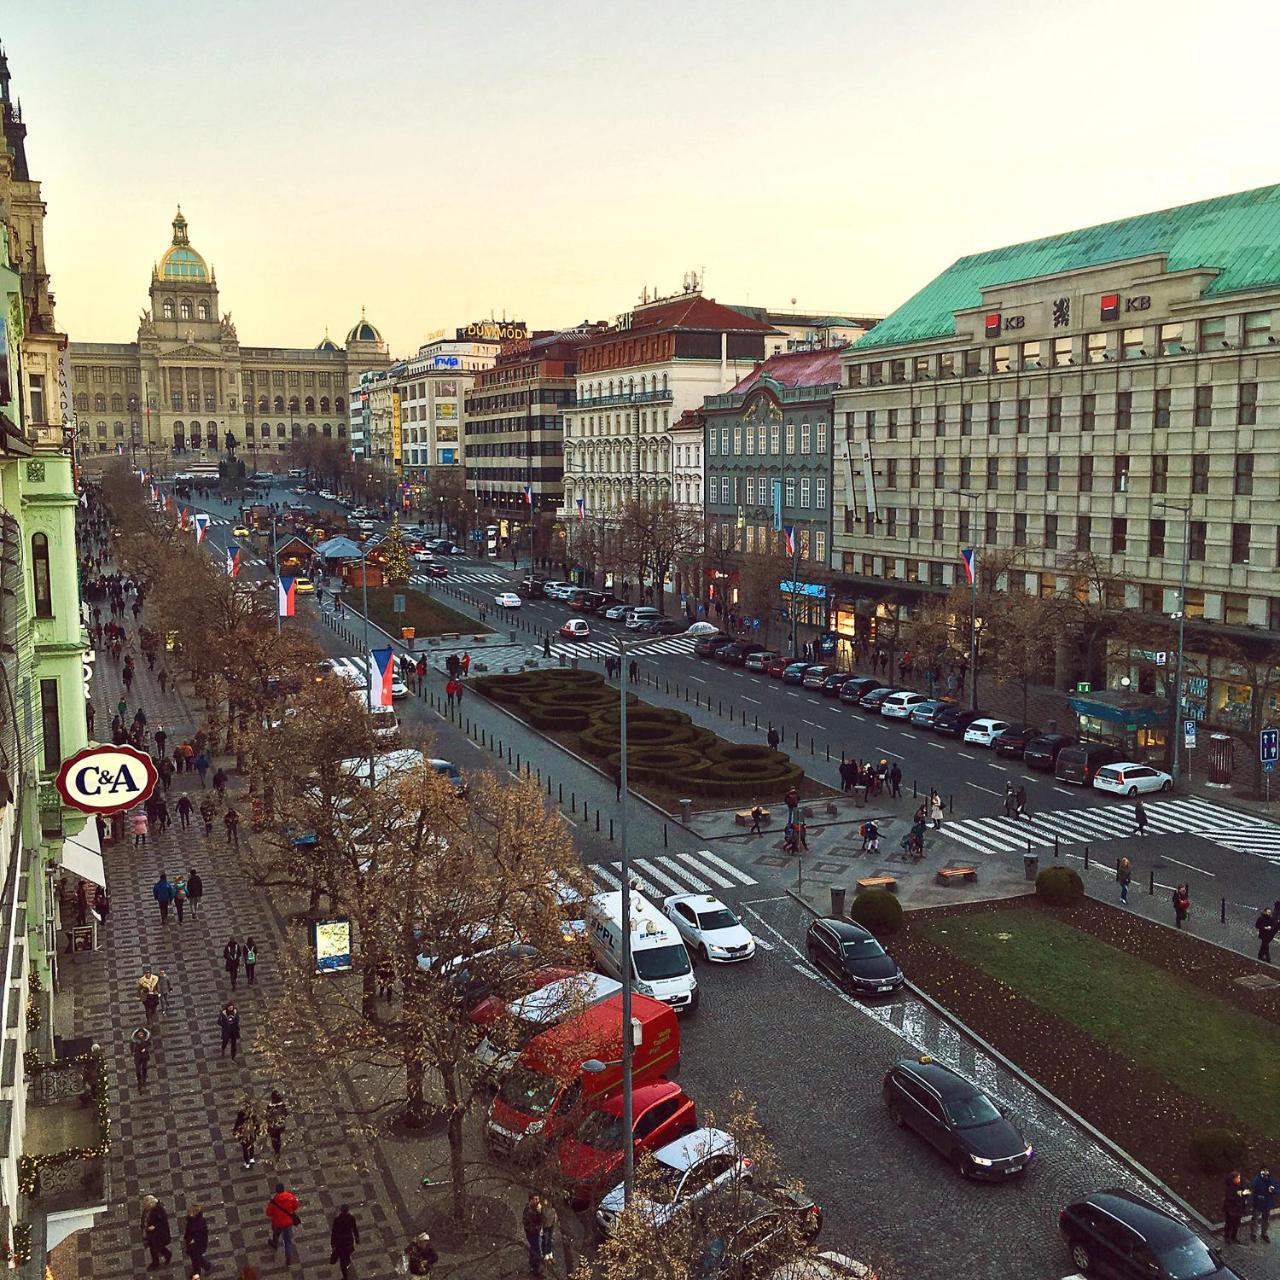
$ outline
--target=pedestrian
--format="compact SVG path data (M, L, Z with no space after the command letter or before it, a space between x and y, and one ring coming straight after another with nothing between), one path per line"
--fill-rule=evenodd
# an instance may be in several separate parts
M1134 834L1144 836L1147 834L1148 816L1140 796L1136 801L1134 810L1135 832Z
M1117 866L1116 879L1120 886L1120 900L1122 904L1126 904L1132 876L1132 868L1130 860L1126 857L1121 857Z
M87 700L85 706L86 724L88 737L92 740L94 733L95 710L92 702Z
M861 830L863 851L868 851L874 854L878 853L879 832L876 823L868 818L862 825Z
M223 1008L219 1016L219 1024L221 1035L220 1057L225 1056L226 1048L230 1046L233 1061L238 1055L238 1044L241 1032L240 1016L234 1002L228 1002Z
M280 1157L285 1126L289 1111L286 1103L278 1090L273 1090L265 1111L265 1124L274 1155Z
M460 680L455 681L456 689L456 697L459 709L461 709L461 707L464 695L464 686Z
M159 997L161 1013L168 1013L172 992L172 981L165 968L161 967L157 976L157 993Z
M143 1004L146 1021L149 1027L153 1022L156 1014L160 1010L159 978L148 964L137 984L139 998Z
M286 1265L298 1260L294 1241L294 1230L302 1221L298 1212L299 1202L295 1194L286 1190L284 1182L277 1182L274 1194L267 1204L265 1211L271 1225L270 1247L276 1250L283 1239Z
M247 984L249 986L253 986L257 960L256 942L252 937L248 937L244 945L243 954Z
M1225 1242L1239 1243L1239 1227L1250 1206L1251 1191L1249 1186L1245 1184L1239 1171L1232 1171L1225 1180L1223 1209L1224 1217L1224 1231L1223 1238Z
M240 964L244 953L239 943L233 937L228 940L223 952L224 965L229 975L232 989L236 989Z
M1188 886L1184 883L1178 885L1172 893L1172 903L1175 915L1176 927L1181 930L1189 912L1190 903Z
M202 879L194 867L187 875L187 892L191 911L194 917L198 912L203 895L203 884Z
M143 1240L150 1253L151 1259L148 1270L159 1270L161 1255L166 1266L172 1262L171 1245L171 1230L166 1209L154 1195L144 1195L142 1202L142 1228Z
M1017 788L1015 794L1015 816L1020 817L1027 817L1027 795L1025 787L1020 784Z
M193 811L193 805L188 795L184 794L177 800L176 809L182 829L185 830L189 828L191 815Z
M551 655L551 645L549 632L544 634L543 649L543 657L548 659Z
M1251 1180L1250 1189L1252 1201L1252 1213L1250 1221L1250 1241L1254 1242L1260 1228L1262 1242L1269 1243L1269 1220L1277 1195L1280 1190L1268 1167L1263 1165L1256 1176Z
M200 803L199 810L204 826L204 832L207 837L211 836L213 831L213 820L215 811L211 800L206 797Z
M613 779L615 783L615 801L620 803L622 790L622 775L621 764L613 765Z
M167 690L167 685L169 678L167 670L162 667L159 672L157 678L163 695Z
M471 663L471 656L468 651L464 651L461 660L461 673L464 679L469 674L469 670Z
M202 788L206 786L206 775L210 766L210 761L208 756L203 750L194 756L194 762L195 768L200 778Z
M438 1253L431 1241L429 1233L424 1231L415 1236L409 1243L405 1256L405 1264L408 1274L416 1276L428 1276L438 1259Z
M215 770L213 777L213 786L220 800L225 799L228 777L225 771L220 767Z
M131 1046L134 1062L136 1079L139 1089L145 1089L148 1075L151 1049L151 1032L145 1027L139 1027L133 1033L131 1040Z
M145 810L140 808L132 815L131 826L135 847L145 847L148 831L149 822Z
M629 662L628 675L629 682L634 683L638 680L638 663L634 658Z
M347 1204L343 1203L331 1224L331 1253L330 1262L339 1264L340 1271L340 1280L347 1280L354 1250L360 1239L358 1225Z
M543 1196L541 1210L542 1221L540 1237L540 1247L544 1265L551 1265L554 1260L554 1236L556 1221L555 1211L549 1196Z
M158 905L162 923L167 923L169 907L174 895L173 887L163 870L158 880L153 887L153 895Z
M256 1142L261 1132L262 1124L255 1102L247 1094L242 1096L239 1109L233 1125L233 1135L242 1147L243 1168L248 1169L256 1162Z
M544 1212L541 1198L536 1191L530 1193L522 1214L522 1224L528 1247L529 1273L537 1278L542 1275L544 1258L542 1245Z
M446 683L445 691L451 710L459 695L460 686L457 680L451 677Z
M166 758L166 751L167 731L161 726L154 732L154 739L157 759L162 759Z
M751 814L752 820L751 828L749 834L754 835L763 835L762 822L764 815L764 811L758 800L753 798Z
M238 834L239 816L235 808L229 808L223 819L226 831L228 843L233 845L235 849L239 850L239 839Z
M902 771L897 761L895 760L889 772L888 778L891 790L891 798L896 799L901 797L901 791Z
M198 1202L189 1205L183 1231L183 1244L193 1276L210 1269L206 1256L209 1245L209 1230L207 1221L204 1217L202 1207Z
M173 905L175 909L179 926L183 923L185 910L187 902L186 882L180 877L172 883L174 891L173 900Z
M768 731L767 736L768 747L778 751L781 739L777 728L771 725Z
M1278 923L1272 914L1271 908L1264 906L1255 923L1255 929L1258 933L1259 941L1258 959L1271 964L1270 945L1277 931Z
M935 830L940 830L943 818L943 807L939 791L933 790L930 795L929 808L929 818Z
M160 781L165 793L169 791L174 771L174 767L167 755L160 754L157 769Z
M110 910L109 901L105 889L99 885L95 890L93 908L100 921L105 924Z
M1007 781L1004 794L1004 815L1007 817L1013 817L1016 811L1016 797L1012 782Z
M86 926L89 905L88 898L87 882L81 879L76 886L76 917L78 927Z

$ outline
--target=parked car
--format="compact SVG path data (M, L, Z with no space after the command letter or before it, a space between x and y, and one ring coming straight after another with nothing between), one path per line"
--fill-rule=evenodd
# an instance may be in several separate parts
M963 737L965 743L987 747L991 747L996 737L1010 727L1009 723L998 719L987 717L981 717L971 722L965 730Z
M458 796L465 796L469 789L465 778L456 764L451 761L441 758L428 758L425 763L437 773L445 777L451 784Z
M517 609L521 607L523 602L521 598L516 592L499 592L494 598L496 607L507 609Z
M848 1256L834 1251L819 1251L790 1261L768 1273L764 1280L878 1280L877 1274L871 1267Z
M1057 780L1085 787L1091 786L1094 776L1102 766L1122 761L1124 757L1119 749L1105 744L1089 743L1078 743L1060 751L1055 762L1054 771Z
M625 627L630 630L637 630L647 622L657 620L661 618L659 610L651 606L635 606L630 608L625 617Z
M522 596L528 599L539 599L544 598L544 591L545 583L542 579L527 577L520 582L517 589Z
M828 664L818 664L807 667L801 682L804 688L821 689L828 675L832 674L836 668Z
M786 684L802 685L805 676L812 665L808 660L791 661L784 670L783 679Z
M963 709L954 703L935 714L931 727L936 732L945 736L961 738L971 723L982 717L982 712Z
M624 603L619 603L610 607L606 610L604 615L607 619L616 621L623 619L625 614L630 610L631 606Z
M736 1205L732 1228L727 1224L707 1241L698 1262L696 1273L700 1280L743 1280L760 1275L762 1270L795 1251L794 1239L797 1227L803 1238L815 1239L821 1225L821 1212L809 1197L780 1188L772 1193L751 1192L740 1197Z
M661 618L643 620L639 626L633 628L635 634L643 636L674 635L683 634L685 627L684 620Z
M837 697L845 683L853 677L852 673L844 671L834 671L828 675L823 682L821 690L824 696L831 697Z
M695 655L701 658L715 658L720 648L734 643L732 637L722 634L716 634L703 637L696 642L694 649Z
M554 580L543 583L543 593L546 599L561 600L566 600L572 592L577 590L574 584Z
M910 716L910 722L914 727L931 728L935 717L942 710L951 704L942 700L926 700L915 707Z
M758 672L767 673L769 666L779 655L773 651L762 649L760 651L749 654L746 658L743 665L746 670Z
M880 711L886 699L899 691L893 687L885 686L877 686L862 695L859 701L859 706L863 709L876 714Z
M890 719L900 719L909 720L916 708L925 703L930 701L925 695L908 691L899 691L885 698L881 705L881 716Z
M736 641L719 648L715 656L717 661L729 665L741 667L752 654L764 651L764 645L742 641Z
M795 662L795 658L778 653L770 662L766 670L768 675L773 678L783 678L787 669Z
M449 571L446 565L438 563L432 563L425 568L429 577L436 579L442 579L449 577Z
M1144 764L1131 762L1104 765L1096 770L1093 780L1093 787L1098 790L1131 796L1151 792L1170 792L1174 786L1171 775Z
M591 632L589 625L583 618L573 618L565 621L559 628L559 635L563 638L577 640L589 639Z
M855 676L842 686L839 696L842 702L857 705L865 694L880 687L880 681L871 677L861 677Z
M867 995L891 994L904 984L905 978L899 966L867 929L850 921L832 918L819 918L811 923L806 934L806 947L810 960L815 967L825 971L840 984L856 994Z
M1059 1228L1070 1251L1073 1265L1083 1274L1104 1276L1117 1280L1241 1280L1237 1272L1229 1268L1220 1253L1179 1220L1129 1191L1118 1189L1100 1190L1068 1205L1059 1214Z
M756 953L755 939L734 913L717 898L708 894L683 893L669 896L663 902L664 912L672 921L689 951L705 962L734 963L749 959Z
M1051 733L1037 736L1028 741L1023 753L1023 762L1029 767L1039 770L1052 771L1056 764L1057 757L1064 748L1074 745L1076 740L1070 735L1059 733Z
M1039 730L1032 726L1013 724L1008 727L995 738L992 744L993 750L998 756L1005 757L1021 758L1028 743L1039 735Z
M599 602L596 606L596 611L606 616L608 610L623 603L617 596L610 593L597 593L601 597Z
M883 1078L882 1093L894 1124L914 1130L941 1154L962 1177L1003 1181L1022 1172L1034 1155L1033 1148L986 1094L959 1074L926 1056L898 1061Z

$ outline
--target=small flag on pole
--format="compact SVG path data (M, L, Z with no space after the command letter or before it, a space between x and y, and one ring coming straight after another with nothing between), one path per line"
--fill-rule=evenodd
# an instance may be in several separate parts
M210 521L209 515L202 512L197 512L194 517L194 524L197 547L201 544L207 532Z
M280 617L294 617L296 613L295 576L278 578L278 608Z
M171 513L174 508L174 503L172 495L166 495L165 500L165 507L166 511Z
M585 498L577 498L576 503L578 518L581 521L585 519Z
M184 530L188 527L189 513L185 507L179 508L179 527Z
M784 537L786 551L788 555L794 555L796 550L795 535L795 527L792 525L785 525L782 530Z
M386 647L370 651L375 673L374 686L371 692L370 701L371 708L388 708L393 705L392 688L394 669L392 648Z
M123 455L124 451L124 447L122 443L117 443L116 447L118 455Z
M964 566L967 581L971 586L975 581L976 551L972 548L962 549L961 555Z
M523 488L524 502L525 500L526 505L532 505L532 494L530 485L526 484Z
M227 572L230 577L234 579L238 577L241 565L241 554L239 546L234 543L228 543L226 553Z

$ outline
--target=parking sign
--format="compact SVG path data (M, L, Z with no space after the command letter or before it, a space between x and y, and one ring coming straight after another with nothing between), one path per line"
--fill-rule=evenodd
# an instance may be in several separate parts
M1270 728L1261 731L1259 741L1259 758L1262 763L1274 763L1280 760L1280 729Z
M1190 749L1196 747L1196 721L1192 719L1188 719L1184 721L1184 741L1186 748Z

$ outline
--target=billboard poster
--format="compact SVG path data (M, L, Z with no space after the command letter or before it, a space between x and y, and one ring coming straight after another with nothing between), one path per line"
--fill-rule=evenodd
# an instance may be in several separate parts
M316 973L327 973L351 970L351 925L348 917L317 920L314 926L315 967Z

